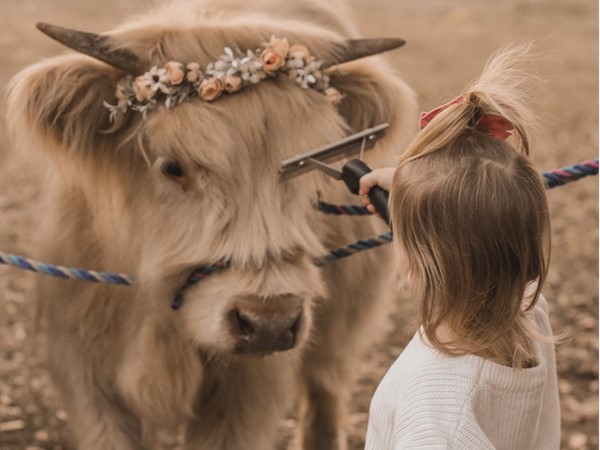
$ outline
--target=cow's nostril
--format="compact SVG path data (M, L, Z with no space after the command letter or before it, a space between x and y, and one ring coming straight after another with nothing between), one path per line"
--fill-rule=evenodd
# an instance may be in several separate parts
M302 315L299 315L297 319L289 330L288 329L287 337L291 339L295 339L300 329L302 320Z
M235 350L241 353L259 353L281 351L293 348L296 344L302 328L303 316L301 299L295 297L285 298L279 301L271 299L271 303L251 301L240 302L229 314L233 337L236 339Z
M246 318L244 316L239 310L235 310L235 316L237 328L239 332L240 338L241 340L245 341L249 341L254 332L254 329L250 321Z

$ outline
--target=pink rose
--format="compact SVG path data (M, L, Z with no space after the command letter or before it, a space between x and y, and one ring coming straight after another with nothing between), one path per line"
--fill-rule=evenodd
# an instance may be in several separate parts
M240 77L231 75L227 75L225 78L224 83L224 90L228 92L233 92L238 91L241 87L242 83L242 79Z
M184 66L180 63L175 61L171 61L164 65L169 81L171 85L179 85L184 81L185 77Z
M203 79L198 88L198 93L202 99L208 101L212 101L219 97L223 89L223 85L220 79L214 78Z
M137 100L141 102L150 100L154 98L156 91L152 88L152 84L148 82L147 78L144 75L136 77L133 86L134 92Z
M296 44L298 45L293 45L289 50L290 55L295 58L306 60L308 60L310 54L308 50L305 46Z
M285 65L286 59L289 49L289 44L286 38L275 38L273 37L261 55L261 60L264 72L270 75L274 74L279 69Z
M285 62L285 57L268 49L267 49L262 52L261 57L262 66L263 70L266 74L271 75L275 73L279 69L284 66Z
M200 66L198 63L192 62L187 65L187 80L191 82L195 82L200 78L201 72Z
M271 50L276 53L284 57L286 56L288 52L290 47L287 38L275 38L273 37L269 44L266 48Z

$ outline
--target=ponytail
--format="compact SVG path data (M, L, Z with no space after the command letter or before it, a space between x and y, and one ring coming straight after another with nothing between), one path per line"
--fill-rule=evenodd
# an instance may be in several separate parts
M436 114L429 120L421 123L423 129L401 157L401 163L421 157L446 147L449 143L466 136L470 132L480 132L498 138L488 126L482 126L482 119L492 118L492 122L500 120L510 124L511 134L510 144L517 151L527 156L530 154L531 130L535 124L534 116L529 106L531 102L528 86L535 77L524 69L531 65L531 58L528 56L531 44L514 44L498 51L490 59L484 68L480 78L467 87L463 94L447 104L432 111Z

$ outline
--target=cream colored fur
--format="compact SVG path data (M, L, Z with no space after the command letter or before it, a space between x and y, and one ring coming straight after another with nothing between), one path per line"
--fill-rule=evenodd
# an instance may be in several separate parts
M319 268L312 262L328 250L382 232L385 228L378 218L327 217L313 209L319 196L333 203L357 203L343 185L315 172L283 183L276 174L282 160L383 122L392 124L387 137L364 158L372 166L388 165L399 155L414 132L415 106L413 92L376 57L343 65L332 75L332 84L346 96L337 110L319 93L302 89L285 79L268 80L210 104L196 99L168 111L161 107L149 114L146 121L134 112L112 127L102 100L114 101L115 82L123 75L120 71L84 56L69 52L29 67L15 77L9 89L9 124L19 145L37 158L47 158L46 205L40 227L40 258L50 263L130 273L138 279L134 287L121 287L39 278L39 305L49 338L49 367L62 394L78 448L85 450L124 450L154 447L157 427L186 425L187 449L263 450L275 447L278 424L300 391L302 395L298 445L311 450L345 448L346 405L357 363L372 340L393 295L388 248L376 250ZM251 50L275 35L306 45L312 53L326 59L343 39L354 34L353 27L334 5L309 0L290 2L229 0L225 1L170 3L111 32L115 45L130 49L150 66L172 60L206 64L221 55L224 46ZM226 325L226 315L239 298L267 298L291 293L304 299L304 326L295 349L262 357L233 354L233 339ZM170 299L194 267L213 263L224 257L233 259L233 266L185 290L182 309L170 310ZM180 161L186 173L184 185L164 176L159 166L168 159Z

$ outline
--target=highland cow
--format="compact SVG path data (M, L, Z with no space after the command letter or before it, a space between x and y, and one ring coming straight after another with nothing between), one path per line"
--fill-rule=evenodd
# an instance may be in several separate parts
M336 203L356 203L344 186L315 172L282 182L277 173L282 160L384 122L390 123L389 133L365 158L373 167L391 163L412 135L415 118L414 93L376 57L345 62L364 55L347 51L356 33L338 3L307 1L229 1L170 3L102 35L73 33L75 49L82 41L88 56L72 51L26 68L11 83L9 94L9 123L18 144L35 158L48 158L45 208L40 230L39 258L51 263L133 274L134 286L114 286L39 277L39 310L48 333L48 365L64 403L78 449L123 450L153 447L159 427L184 428L186 449L262 450L276 447L278 425L293 404L298 404L298 447L312 450L345 448L346 405L356 368L391 302L394 288L389 279L388 249L378 249L319 268L314 262L329 250L381 232L386 226L379 218L326 217L314 208L319 198ZM321 83L320 90L298 86L298 73L278 73L278 44L293 47L301 64L321 61L327 72L316 70L306 83ZM262 55L264 71L271 64L274 73L238 72L229 80L214 62L241 57L256 48L271 49L275 55ZM230 260L231 266L181 291L193 268ZM184 76L189 90L154 103L157 97L170 92L163 79L176 86ZM180 291L182 304L178 310L171 309L171 298ZM123 76L135 75L124 88Z

